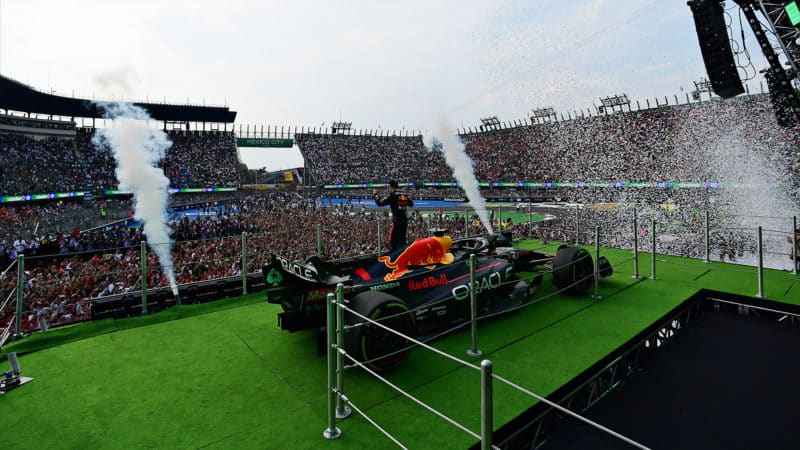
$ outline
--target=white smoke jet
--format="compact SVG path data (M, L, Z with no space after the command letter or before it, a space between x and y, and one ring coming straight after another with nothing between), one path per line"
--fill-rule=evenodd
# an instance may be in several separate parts
M133 191L134 204L134 219L141 221L148 244L159 259L159 263L170 284L174 295L178 295L177 286L171 252L172 242L170 238L166 212L169 181L157 164L165 155L165 150L173 144L164 132L150 127L148 123L151 119L144 109L127 103L97 102L98 106L114 121L111 128L97 130L93 140L96 145L110 147L117 163L116 174L120 189Z
M485 201L479 190L479 185L473 170L473 162L466 153L465 146L455 130L447 121L445 116L441 115L434 122L432 128L432 135L425 137L425 145L432 149L438 146L445 158L446 163L451 167L455 179L459 182L473 209L477 213L480 220L489 233L493 233L492 227Z
M136 69L132 66L128 65L124 65L110 70L110 71L97 75L94 80L96 84L100 86L105 92L112 92L117 90L124 95L130 95L133 91L132 87L137 84L139 80Z

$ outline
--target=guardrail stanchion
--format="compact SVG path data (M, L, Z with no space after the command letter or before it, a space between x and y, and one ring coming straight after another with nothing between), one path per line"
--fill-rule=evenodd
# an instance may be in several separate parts
M705 253L705 258L704 262L710 263L710 228L709 211L705 209L704 214L704 226L705 232L704 230Z
M792 234L790 235L792 236L793 274L797 275L799 270L798 265L798 248L798 242L797 237L798 233L797 222L797 216L793 216Z
M656 273L656 221L652 219L651 224L651 273L650 280L657 280Z
M336 398L337 394L335 390L336 380L336 368L335 321L336 307L335 300L335 296L332 292L327 294L327 367L328 371L327 378L327 392L328 396L327 421L327 427L323 433L324 438L329 439L336 439L341 435L341 431L336 425Z
M469 217L468 210L466 209L464 210L465 226L465 237L469 237Z
M338 283L336 287L336 358L336 370L337 374L336 381L336 389L337 393L336 400L336 417L339 419L348 417L352 411L344 402L343 398L344 392L343 388L344 368L344 357L342 353L344 349L344 312L343 308L344 304L344 284Z
M760 225L757 230L757 245L758 267L757 266L758 274L758 291L756 295L757 297L762 298L764 297L763 272L763 258L762 235L762 228Z
M432 235L431 219L432 215L430 211L429 210L427 217L427 223L428 237L431 237Z
M595 250L594 273L594 291L591 297L596 300L602 299L602 297L599 293L599 269L600 247L600 226L595 226Z
M481 450L488 450L492 448L493 428L493 396L492 373L492 362L489 360L483 360L481 363Z
M147 267L146 258L147 254L146 247L146 241L142 240L140 244L141 262L141 269L142 287L141 292L142 304L142 308L141 315L147 315Z
M529 201L529 217L528 234L528 238L531 239L533 238L533 234L532 231L533 227L532 214L532 203L530 199Z
M639 273L638 240L638 210L635 204L634 206L633 229L633 253L634 273L632 278L636 279L640 279L641 277Z
M16 300L16 319L14 339L20 339L23 337L22 326L22 321L24 301L24 260L25 258L23 254L20 254L17 259L17 264L18 270L17 277Z
M580 244L580 205L576 204L576 222L575 229L576 235L575 240L575 244L578 245Z
M242 295L248 295L247 284L247 233L242 231L242 255L241 259L242 275Z
M466 353L470 356L479 356L483 353L477 348L477 296L475 290L476 282L475 278L476 260L475 254L474 253L470 255L470 297L471 331L471 346Z

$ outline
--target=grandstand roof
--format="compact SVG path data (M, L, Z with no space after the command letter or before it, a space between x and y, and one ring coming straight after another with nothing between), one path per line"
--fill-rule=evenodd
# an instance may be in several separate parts
M25 84L4 76L0 75L0 108L26 112L72 117L104 118L104 114L92 100L79 98L74 98L40 92ZM147 110L153 119L166 121L195 122L233 123L236 116L236 111L230 111L228 107L213 106L183 105L138 102L134 104Z

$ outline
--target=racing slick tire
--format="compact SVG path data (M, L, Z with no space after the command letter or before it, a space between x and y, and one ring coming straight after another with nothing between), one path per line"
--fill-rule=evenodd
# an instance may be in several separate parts
M351 356L377 372L385 372L393 370L403 364L413 343L405 338L401 337L363 319L346 310L344 319L347 326L361 325L348 329L345 335L345 350ZM414 317L405 302L390 294L377 291L367 291L356 295L349 301L349 308L362 315L407 336L414 337L415 325Z
M558 289L563 291L569 295L578 295L590 289L593 284L594 278L594 268L592 258L588 251L580 247L574 247L566 246L558 249L556 256L553 263L553 280Z

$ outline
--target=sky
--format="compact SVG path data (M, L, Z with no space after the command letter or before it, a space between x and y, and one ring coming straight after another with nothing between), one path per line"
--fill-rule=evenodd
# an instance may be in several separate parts
M190 0L0 0L0 73L45 91L96 99L155 100L179 103L226 105L238 112L237 124L256 126L329 127L333 121L350 121L355 129L426 131L441 114L454 127L478 127L481 117L496 116L502 121L522 120L533 108L552 107L559 113L591 108L603 97L626 93L631 101L680 96L694 88L693 82L706 77L692 15L685 1L641 0L490 0L334 0L320 1ZM241 149L241 158L249 167L275 170L303 165L297 149ZM746 46L752 50L754 67L741 54L741 77L752 78L766 65L747 27ZM728 5L734 37L739 38L739 10ZM759 89L759 77L749 82L751 89Z

